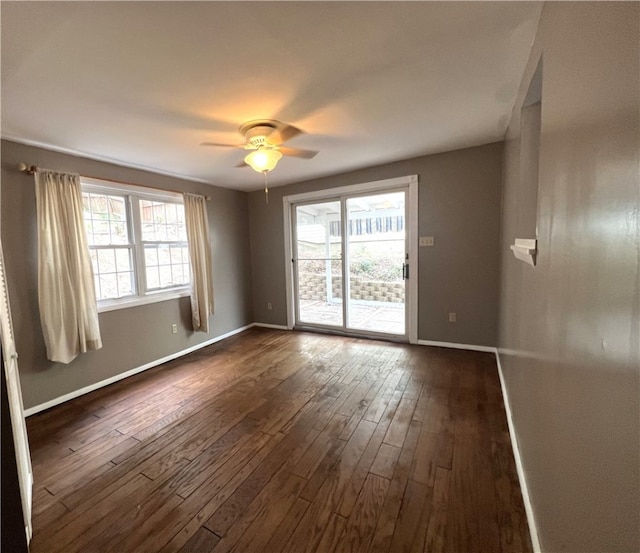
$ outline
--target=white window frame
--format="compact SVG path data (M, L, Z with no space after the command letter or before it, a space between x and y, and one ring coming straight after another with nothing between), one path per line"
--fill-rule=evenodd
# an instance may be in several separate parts
M141 231L141 221L139 207L139 200L145 200L161 202L183 204L183 196L179 193L121 184L81 176L81 187L83 192L118 195L123 195L127 197L128 220L127 221L132 245L133 265L137 294L120 298L97 300L99 313L185 297L190 295L190 284L146 292L146 272L144 260L144 249Z

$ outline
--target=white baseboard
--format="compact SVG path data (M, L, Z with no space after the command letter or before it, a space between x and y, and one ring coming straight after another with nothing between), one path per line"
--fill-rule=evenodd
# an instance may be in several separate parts
M538 535L537 528L529 493L523 466L515 431L510 403L500 360L499 349L495 348L495 353L507 419L510 437L519 481L524 505L526 513L532 545L534 553L541 553L541 548Z
M419 345L442 347L454 349L459 349L484 352L495 353L497 348L490 346L472 345L448 342L444 342L428 340L418 340L417 343Z
M27 417L83 395L103 387L139 373L164 363L175 359L212 344L239 333L253 327L254 323L238 328L216 337L188 348L153 361L141 366L124 372L109 378L58 397L44 403L25 409L24 414Z
M289 330L289 328L285 325L279 325L264 323L262 323L256 322L252 324L252 326L257 327L269 328L274 329L285 330Z

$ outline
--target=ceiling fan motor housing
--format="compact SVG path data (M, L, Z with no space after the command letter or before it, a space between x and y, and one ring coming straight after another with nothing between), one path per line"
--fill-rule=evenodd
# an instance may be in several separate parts
M252 121L242 126L239 130L243 133L248 144L255 148L264 147L275 147L275 145L268 142L267 137L277 129L276 125L268 121Z
M268 119L262 119L248 121L239 127L239 131L244 137L244 143L240 145L234 144L208 142L204 142L200 145L210 146L233 147L247 150L260 151L278 152L282 155L306 159L312 159L318 152L299 148L283 147L281 144L304 132L292 125L286 124L276 120Z

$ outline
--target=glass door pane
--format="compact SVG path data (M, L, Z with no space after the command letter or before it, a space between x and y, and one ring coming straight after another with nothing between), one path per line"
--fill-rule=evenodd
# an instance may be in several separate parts
M327 202L295 206L295 268L297 303L297 322L326 326L344 326L342 294L342 253L341 230L341 201Z
M347 279L347 297L349 298L347 327L352 329L401 335L406 333L404 268L406 252L405 211L405 191L349 198L346 203L347 223L347 258L348 262Z

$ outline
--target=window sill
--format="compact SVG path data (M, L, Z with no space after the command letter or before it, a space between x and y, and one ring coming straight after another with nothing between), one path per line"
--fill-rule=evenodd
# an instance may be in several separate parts
M128 308L185 297L190 296L190 291L188 288L152 293L145 296L124 298L116 300L107 300L102 302L98 302L98 313L100 313Z

